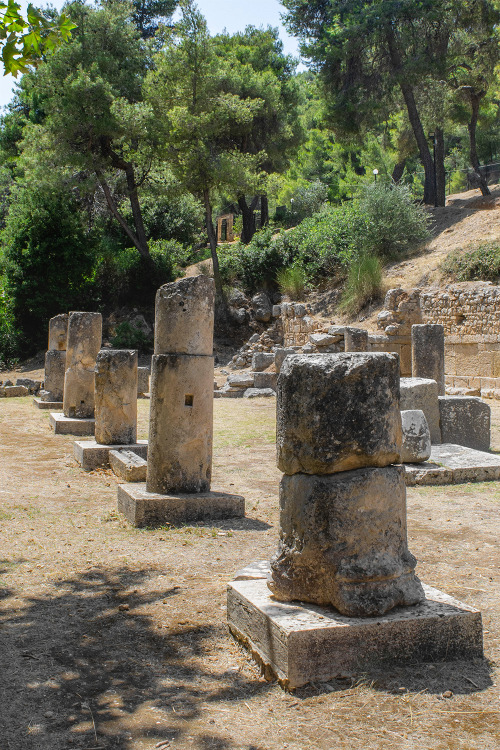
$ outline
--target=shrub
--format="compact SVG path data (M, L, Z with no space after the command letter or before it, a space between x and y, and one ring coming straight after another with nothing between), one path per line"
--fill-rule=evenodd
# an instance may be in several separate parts
M428 215L423 207L414 203L409 190L405 185L384 184L380 182L365 186L360 196L355 201L360 222L357 228L356 244L359 250L387 259L396 259L420 246L429 239Z
M277 273L277 281L280 292L287 295L293 301L303 299L306 285L306 275L303 269L299 266L291 266L293 267L280 269Z
M117 349L136 349L140 351L146 351L152 346L152 341L150 337L146 335L142 329L125 320L116 326L115 336L111 340L112 346Z
M379 298L382 294L383 289L382 282L382 269L380 261L377 256L367 254L363 254L351 263L349 270L345 287L341 298L340 309L351 315L358 313L363 307Z
M458 250L450 253L441 266L443 272L452 276L458 281L467 281L480 280L496 282L500 279L500 246L498 242L488 242L482 244L475 248L467 250Z
M298 187L292 195L291 200L290 218L295 223L299 222L319 212L327 200L328 194L328 186L317 180L306 185Z

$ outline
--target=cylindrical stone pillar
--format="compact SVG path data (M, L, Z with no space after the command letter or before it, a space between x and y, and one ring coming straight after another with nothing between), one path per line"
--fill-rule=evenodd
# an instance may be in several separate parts
M66 350L48 350L45 355L45 366L44 389L41 393L41 401L59 402L63 402L64 385L66 362Z
M346 327L344 330L344 340L345 352L366 352L368 349L368 332L367 330L351 327Z
M48 350L55 350L57 351L66 350L67 342L68 320L68 314L64 313L65 314L60 314L50 319L49 324Z
M418 325L413 325L411 330L412 352L412 376L422 378L431 379L437 381L439 395L445 396L445 359L444 336L444 327L439 324L420 324Z
M210 489L212 456L213 416L213 333L215 290L213 279L201 275L165 285L157 291L155 314L155 353L152 357L150 423L146 488L148 492L164 494L205 492Z
M102 317L100 313L84 312L72 312L69 314L65 379L64 388L63 410L65 417L78 418L92 418L94 414L94 392L95 374L94 369L102 338Z
M389 465L399 460L401 442L401 418L399 408L399 363L397 355L383 353L292 356L284 361L278 381L277 464L285 473L280 486L280 539L278 551L271 563L271 575L268 586L277 599L305 601L336 608L346 616L378 616L395 607L415 604L425 598L420 582L414 573L416 561L407 548L406 517L406 493L403 467Z
M95 439L97 443L105 445L127 445L136 443L137 437L137 350L120 350L102 349L97 356L95 371Z

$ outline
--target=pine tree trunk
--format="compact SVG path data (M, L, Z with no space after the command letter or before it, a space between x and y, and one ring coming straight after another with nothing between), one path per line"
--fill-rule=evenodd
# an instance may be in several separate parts
M260 195L261 207L261 227L266 227L269 223L269 210L268 195Z
M139 251L144 258L151 259L148 243L144 226L140 204L138 195L133 166L129 164L126 170L126 175L129 198L130 203L134 220Z
M392 179L395 184L399 183L403 175L406 163L406 158L396 164L393 170Z
M436 181L436 200L435 205L442 207L446 206L446 173L444 163L445 150L444 147L444 133L442 128L437 127L435 131L435 159Z
M244 244L248 244L252 239L255 233L255 220L254 211L258 200L258 196L252 200L252 203L248 206L245 196L242 194L238 196L237 200L242 216L243 224L242 228L241 241Z
M470 163L474 170L479 187L483 196L486 196L491 194L484 176L481 172L480 164L477 152L476 133L481 95L475 94L469 94L470 101L472 110L471 119L468 125L469 139L469 145Z
M213 268L214 280L216 289L216 293L220 304L225 308L225 301L220 273L217 249L217 241L216 232L213 224L212 207L211 205L209 191L205 190L203 194L204 200L206 228L209 241Z

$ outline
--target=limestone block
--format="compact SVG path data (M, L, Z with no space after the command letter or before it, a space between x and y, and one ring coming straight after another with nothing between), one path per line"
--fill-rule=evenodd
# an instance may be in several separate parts
M127 482L146 482L147 461L143 458L132 451L120 450L111 450L109 453L109 460L110 466L115 475Z
M269 322L272 316L272 305L269 298L265 292L260 292L253 296L251 302L256 320L263 323Z
M332 336L328 334L322 333L315 333L309 335L309 342L319 348L328 347L337 342L337 336Z
M435 380L438 385L438 391L439 395L444 395L445 391L445 383L444 379L445 371L444 348L444 330L443 325L427 324L412 325L411 331L412 351L412 376L415 377Z
M242 373L233 373L229 375L227 381L229 385L233 388L248 388L254 386L254 372L244 372Z
M213 351L214 304L215 296L215 288L213 278L200 275L195 277L189 277L165 285L159 288L156 295L155 316L155 339L154 348L155 354L186 354L211 356Z
M276 392L278 374L271 372L258 372L254 374L254 387L258 389L266 389L270 388Z
M45 355L45 367L44 392L40 398L45 401L63 402L65 372L66 368L66 350L48 350Z
M344 330L344 344L346 352L362 352L368 350L368 333L366 330L352 327L346 327Z
M272 308L272 317L274 317L276 318L281 316L281 305L273 305Z
M82 312L70 312L68 322L67 352L66 359L66 369L64 385L63 410L65 416L69 418L92 418L94 414L94 390L95 376L94 369L97 356L101 346L102 330L102 317L100 313Z
M366 466L384 466L398 461L401 444L401 418L399 408L399 363L396 355L383 353L344 353L340 354L295 355L286 358L278 382L277 434L277 453L278 467L286 473L328 474Z
M13 386L5 386L2 388L3 396L6 397L21 397L29 395L29 389L25 386L11 385Z
M328 334L333 337L334 337L334 343L338 343L340 340L344 338L344 334L345 328L342 326L330 326L328 330Z
M137 435L137 350L122 350L102 349L97 356L95 371L95 438L97 443L105 445L124 445L136 443Z
M66 350L67 342L68 321L69 317L67 313L61 314L54 317L49 320L48 350L52 350L57 351Z
M401 465L382 468L359 469L328 476L297 474L283 477L280 486L280 538L278 551L271 562L271 576L268 586L277 599L286 601L295 600L333 607L347 616L374 616L383 614L394 607L415 604L424 598L422 587L414 572L416 561L407 548L405 470Z
M137 395L141 394L149 393L150 371L149 367L138 367L137 370L138 383L137 384Z
M247 388L243 393L243 397L246 398L269 397L273 397L276 395L275 390L269 388Z
M439 444L441 439L438 392L438 387L436 381L422 378L401 378L400 385L400 405L402 410L422 410L425 415L429 428L432 444Z
M41 381L28 378L17 378L15 385L18 386L23 386L27 388L30 395L36 395L40 390L42 383Z
M412 361L411 344L409 340L408 344L402 344L400 347L399 358L400 356L400 371L401 377L410 377L412 372Z
M152 362L150 422L147 481L147 490L152 493L205 492L210 488L212 452L213 396L214 365L212 356L171 355L154 355Z
M251 365L253 372L260 372L266 369L274 362L274 354L269 352L254 352L252 357L252 361Z
M278 373L280 372L283 363L286 357L290 354L294 354L295 350L291 348L280 348L275 351L274 360L275 368Z
M423 411L419 410L404 410L401 412L402 422L402 431L403 437L401 453L401 462L418 463L428 460L431 455L431 440L429 428Z
M491 408L479 398L470 396L446 396L439 398L442 442L455 444L475 449L481 451L488 451L490 447L490 434Z

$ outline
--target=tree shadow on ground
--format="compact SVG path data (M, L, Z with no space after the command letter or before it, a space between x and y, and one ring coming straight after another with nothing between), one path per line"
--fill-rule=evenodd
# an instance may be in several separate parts
M232 670L216 665L207 657L226 636L225 624L200 626L174 617L160 625L147 610L159 602L168 603L178 598L181 611L185 593L179 586L139 592L157 572L149 569L133 570L125 568L112 571L100 568L52 583L58 592L24 599L20 609L4 610L0 621L0 653L2 658L0 689L0 733L2 750L69 750L74 747L89 750L128 750L135 741L146 742L148 748L162 741L185 740L186 735L194 734L188 745L196 750L263 750L240 741L237 747L215 727L205 726L196 734L191 723L203 721L203 714L210 706L268 692L270 685L257 679L249 680Z

